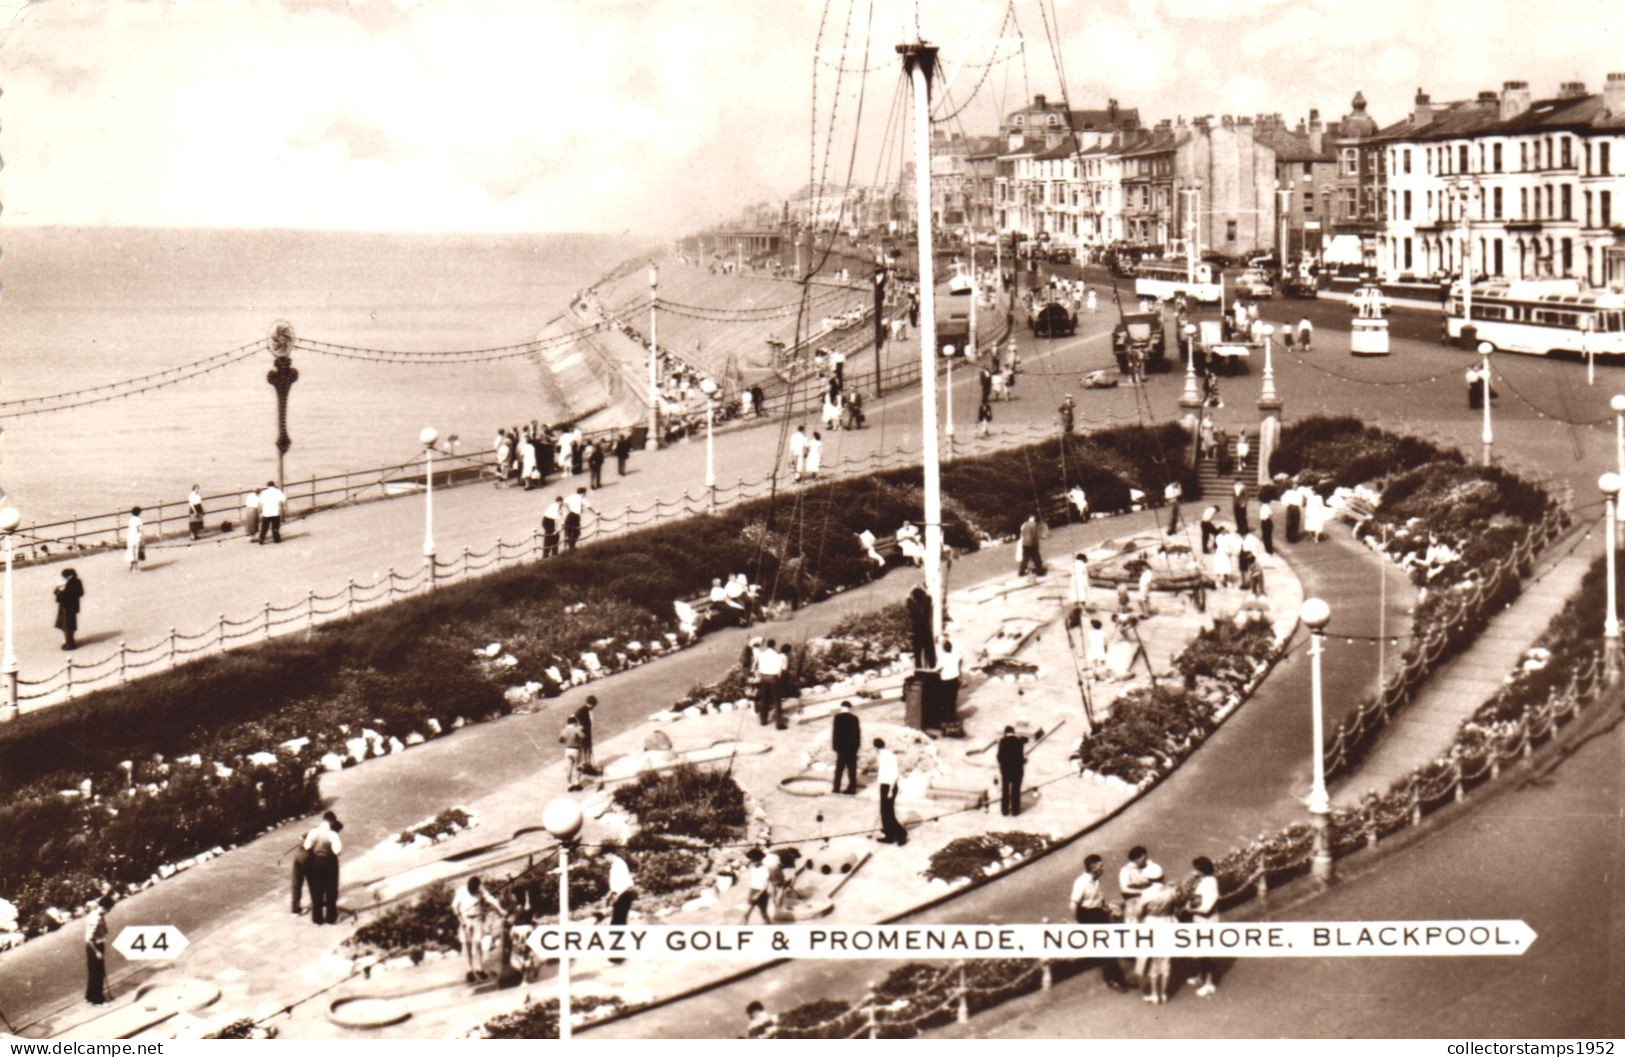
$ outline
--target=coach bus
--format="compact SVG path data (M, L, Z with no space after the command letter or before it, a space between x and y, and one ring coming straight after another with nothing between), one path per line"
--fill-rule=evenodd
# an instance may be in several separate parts
M1554 291L1503 284L1487 284L1473 289L1470 324L1476 329L1477 342L1487 342L1497 350L1537 355L1625 356L1625 293ZM1448 343L1459 340L1463 326L1468 323L1459 283L1452 287L1446 306L1443 335Z
M1169 301L1182 293L1188 300L1216 305L1221 300L1221 285L1212 263L1198 261L1192 268L1182 259L1157 259L1140 259L1136 269L1135 290L1138 297Z

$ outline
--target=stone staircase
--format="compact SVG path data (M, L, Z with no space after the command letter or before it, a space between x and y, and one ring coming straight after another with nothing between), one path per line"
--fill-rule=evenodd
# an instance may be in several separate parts
M1204 500L1222 505L1230 497L1233 481L1238 477L1247 482L1250 497L1256 492L1258 461L1258 439L1256 429L1246 431L1250 450L1245 463L1235 459L1236 443L1242 434L1240 429L1227 428L1230 435L1228 443L1233 465L1232 473L1225 479L1219 477L1216 460L1201 460L1198 464L1198 476Z

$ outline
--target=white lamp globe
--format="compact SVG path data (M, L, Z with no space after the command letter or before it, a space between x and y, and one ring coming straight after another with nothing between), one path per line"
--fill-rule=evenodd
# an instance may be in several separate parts
M20 513L15 507L6 507L0 510L0 533L10 534L19 526L21 518Z
M1489 356L1494 350L1494 346L1488 342L1480 342L1476 350L1483 356Z
M420 442L426 447L430 447L434 445L438 439L438 432L434 427L430 426L424 428L420 433Z
M1330 616L1330 607L1325 601L1319 598L1309 598L1303 602L1300 612L1301 620L1314 631L1318 632L1324 629L1329 622Z
M544 809L542 819L543 825L553 836L561 841L571 841L581 830L583 823L583 815L580 806L575 800L568 797L560 797L549 802Z
M1622 484L1622 479L1619 474L1612 472L1606 472L1598 478L1598 487L1605 495L1614 496L1620 492Z
M1617 413L1625 413L1625 394L1617 394L1610 399L1610 407Z

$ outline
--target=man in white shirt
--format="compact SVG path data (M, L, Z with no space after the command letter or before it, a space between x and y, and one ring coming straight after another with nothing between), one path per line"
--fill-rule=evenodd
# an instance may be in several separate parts
M486 917L488 910L494 910L500 917L504 912L502 905L490 892L483 889L481 879L475 876L469 878L465 886L456 890L451 898L451 910L459 925L459 941L464 951L469 967L465 978L470 983L490 975L483 970L486 930Z
M635 882L631 869L620 854L612 853L607 856L609 865L608 886L608 897L612 904L610 924L614 926L625 926L628 922L629 914L636 897ZM611 964L621 964L625 959L611 958Z
M259 527L260 513L259 505L260 501L258 490L251 489L243 494L244 520L245 533L251 542L258 542L257 536Z
M764 924L773 924L770 908L772 893L771 875L766 862L766 855L761 848L752 848L745 854L750 864L747 877L746 910L741 923L749 925L752 911L759 911Z
M1198 875L1190 908L1193 922L1199 925L1206 925L1219 920L1218 906L1220 891L1214 865L1210 859L1204 856L1195 858L1192 864ZM1216 991L1213 960L1209 958L1197 958L1195 967L1196 975L1189 981L1197 986L1195 994L1199 997L1208 997Z
M876 738L873 743L877 756L877 779L882 835L879 842L906 845L908 841L908 832L897 819L895 805L899 776L899 765L894 752L887 748L884 739Z
M333 812L327 811L321 822L306 835L303 846L309 857L306 869L312 900L312 922L318 925L337 923L337 898L339 886L339 856L344 848L339 834L343 827Z
M545 508L542 520L543 546L543 557L550 557L558 554L561 529L565 510L563 496L558 496Z
M1103 859L1099 854L1090 854L1085 859L1083 872L1078 875L1071 891L1070 899L1076 923L1086 925L1108 925L1114 922L1106 903L1102 889ZM1127 991L1127 985L1120 960L1113 958L1098 959L1106 984L1115 991Z
M940 688L939 709L929 725L941 728L945 723L957 721L957 701L961 680L961 659L948 637L942 637L938 653Z
M767 725L770 719L780 731L788 728L783 715L783 690L781 678L786 668L787 657L777 649L776 640L768 639L757 655L757 672L760 680L758 710L761 725Z
M565 509L564 530L566 549L573 551L581 535L582 516L584 511L592 508L587 496L586 487L578 487L577 492L565 498L564 503Z
M268 481L266 487L259 493L260 524L257 541L263 544L268 530L272 534L274 543L281 544L280 530L286 497L273 481Z
M1132 924L1140 920L1140 898L1151 885L1150 872L1161 876L1160 866L1154 871L1150 869L1154 864L1149 858L1147 849L1142 846L1135 846L1130 852L1127 860L1119 872L1119 888L1124 904L1123 922Z
M805 457L809 441L804 425L797 427L796 432L791 435L789 443L791 463L794 474L794 480L798 482L802 479L805 469Z
M748 627L755 617L753 602L748 593L748 581L744 574L737 574L729 577L724 587L726 604L739 611L742 623Z

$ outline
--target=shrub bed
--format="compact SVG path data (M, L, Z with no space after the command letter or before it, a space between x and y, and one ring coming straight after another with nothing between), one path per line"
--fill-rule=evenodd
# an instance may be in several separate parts
M502 686L523 681L543 694L659 656L678 645L671 602L703 593L713 575L745 571L770 599L801 603L864 581L873 570L856 537L864 528L884 533L921 514L916 470L899 470L799 489L723 511L604 538L544 562L505 569L296 635L221 654L25 715L0 730L0 771L6 787L0 814L0 895L15 902L29 935L54 927L107 889L133 890L212 849L232 846L318 806L317 770L404 748L458 725L507 712ZM1186 436L1177 425L1119 428L955 461L945 472L945 538L955 547L974 550L980 537L1011 534L1030 508L1071 484L1084 486L1097 513L1127 509L1131 486L1156 495L1170 475L1190 476L1175 457ZM476 662L471 649L492 641L507 650L505 657Z
M560 1002L555 998L543 1002L531 1004L513 1012L496 1017L486 1022L481 1030L481 1037L491 1039L557 1039L559 1032L558 1015ZM626 1006L621 998L610 996L572 996L572 1026L581 1025L616 1014Z
M1006 864L1029 856L1047 847L1051 840L1046 836L1023 831L1002 831L955 839L932 855L924 875L930 880L942 880L951 884L961 880L972 880L987 876Z

